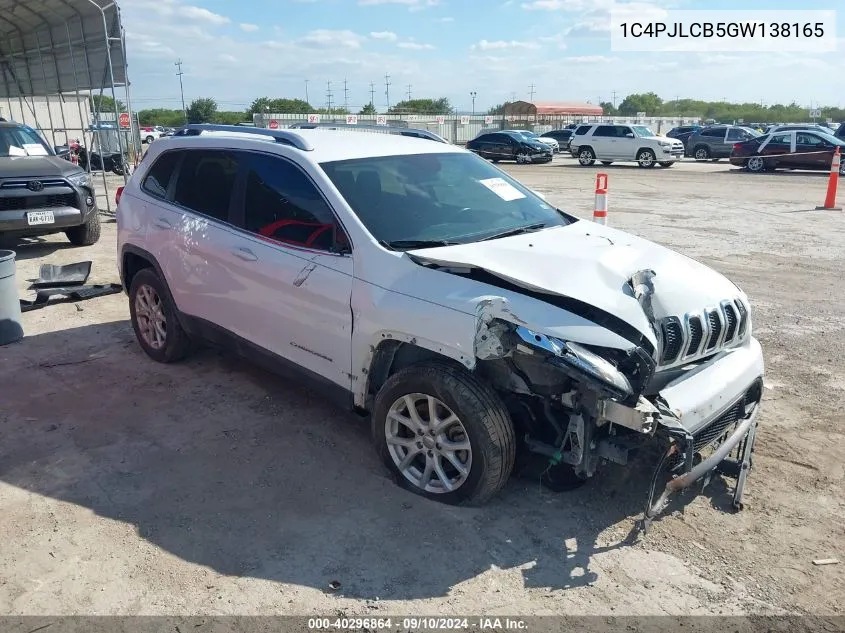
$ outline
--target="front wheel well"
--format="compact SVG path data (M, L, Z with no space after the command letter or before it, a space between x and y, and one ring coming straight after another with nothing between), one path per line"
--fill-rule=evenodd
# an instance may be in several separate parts
M465 369L462 364L438 352L410 343L394 340L384 340L378 346L373 355L368 372L368 392L371 397L378 392L390 376L406 367L428 361L435 360Z

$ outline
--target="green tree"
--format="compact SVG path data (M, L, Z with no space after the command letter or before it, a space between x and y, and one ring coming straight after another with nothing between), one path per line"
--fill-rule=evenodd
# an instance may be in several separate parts
M442 97L438 99L415 99L402 101L397 103L389 109L389 113L404 114L449 114L453 110L447 97Z
M377 110L372 102L370 102L362 108L359 112L359 114L364 115L373 115L377 114Z
M625 116L634 116L638 112L646 112L648 116L660 116L663 100L655 93L651 92L648 93L628 95L619 106L618 113Z
M187 108L187 116L189 123L205 123L212 122L217 114L217 102L212 98L199 98L193 100Z
M137 113L139 122L141 126L151 126L176 127L184 124L184 115L182 110L156 108L142 110Z
M253 101L246 112L247 115L258 114L298 114L315 112L315 109L307 102L301 99L296 99L260 97Z
M115 113L115 101L111 96L97 94L97 95L89 95L89 103L91 111L94 112ZM117 102L118 110L122 112L126 111L126 106L122 101L118 100Z
M603 114L607 116L613 116L617 114L617 110L611 102L602 102L598 105L603 108Z

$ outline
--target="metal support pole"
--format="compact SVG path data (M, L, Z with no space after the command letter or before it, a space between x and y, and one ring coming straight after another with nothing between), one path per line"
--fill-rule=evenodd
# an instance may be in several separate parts
M114 74L110 47L112 38L109 34L110 32L104 9L100 9L103 19L107 60L112 94L115 109L118 144L121 156L119 160L124 161L125 154L124 149L123 138L119 126L119 119L120 115L117 98L116 98ZM124 183L128 182L128 175L124 167L123 174ZM119 26L119 16L115 6L115 21ZM131 128L131 114L130 116L130 130ZM97 5L89 0L95 7Z
M39 63L41 68L45 91L45 98L52 141L52 146L56 147L55 129L50 104L46 72L44 65L43 56L40 49L40 39L37 31L35 31L34 35L36 39L36 45L38 53Z
M85 129L84 124L87 117L83 116L82 106L80 102L79 83L76 64L71 35L69 27L69 23L65 23L71 62L73 71L76 102L80 119L83 147L86 143ZM90 173L90 160L86 170Z

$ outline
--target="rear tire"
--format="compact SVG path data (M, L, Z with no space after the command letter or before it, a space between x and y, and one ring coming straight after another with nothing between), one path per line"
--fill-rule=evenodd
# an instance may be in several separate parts
M663 161L658 164L662 167L666 168L671 167L674 163L676 161Z
M166 285L151 268L144 268L135 274L130 285L129 294L130 319L140 346L151 359L163 363L171 363L181 361L190 350L190 339L179 322L175 305Z
M513 471L516 443L513 425L505 405L492 389L463 368L442 362L430 361L404 368L390 377L376 395L372 421L372 436L376 450L399 485L421 496L451 504L482 504L504 487ZM457 448L449 450L449 443L456 445L466 445L469 450ZM462 473L457 467L469 469ZM448 480L453 487L444 484Z
M94 211L86 223L78 226L67 229L65 233L69 241L76 246L89 246L94 244L99 240L101 232L101 226L98 212Z
M595 162L595 154L591 147L587 147L582 149L579 149L578 156L579 163L583 166L592 166Z
M758 156L751 156L746 163L746 167L749 172L756 173L761 173L766 170L766 166L765 162L763 158Z

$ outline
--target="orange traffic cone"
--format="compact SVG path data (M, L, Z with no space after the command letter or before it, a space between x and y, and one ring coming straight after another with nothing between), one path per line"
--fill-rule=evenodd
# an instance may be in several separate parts
M825 201L823 206L816 207L817 210L841 210L841 207L836 207L836 200L838 184L840 172L840 148L837 146L833 156Z
M607 196L608 178L607 174L601 173L597 173L596 178L595 203L593 217L593 221L599 224L607 225L607 213L608 209Z

